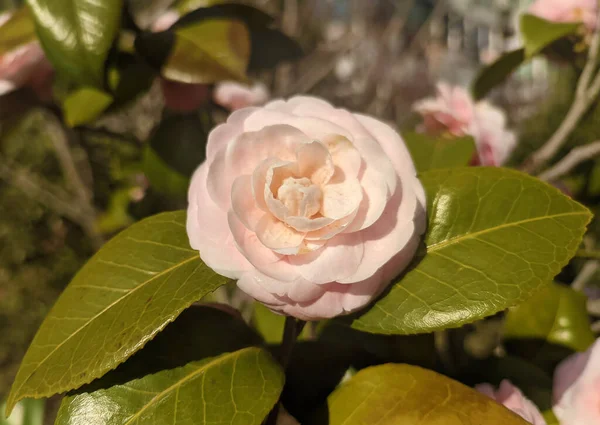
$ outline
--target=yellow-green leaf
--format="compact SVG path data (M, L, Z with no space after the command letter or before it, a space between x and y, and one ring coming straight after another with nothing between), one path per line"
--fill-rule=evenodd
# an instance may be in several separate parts
M535 178L513 170L498 168L469 167L430 171L422 174L421 179L427 194L428 231L425 237L426 253L415 259L412 269L396 280L387 294L371 308L354 318L353 327L369 332L405 334L424 333L472 322L523 302L544 286L551 283L553 279L574 255L592 216L588 209L564 195L559 190Z
M523 14L520 20L520 30L523 38L525 49L525 56L530 57L540 52L554 42L567 36L576 34L583 24L579 22L568 23L552 22L546 20L530 14Z
M36 39L35 28L34 22L27 7L22 7L13 13L7 21L2 25L0 25L0 56L1 56L23 45L33 41Z
M544 288L527 301L508 311L504 327L504 334L506 338L528 339L532 338L545 340L551 343L563 345L577 351L585 351L596 339L591 329L586 307L586 296L564 285L554 283Z
M124 361L141 348L187 307L225 283L226 279L216 274L201 261L197 251L190 248L185 226L185 211L159 214L134 224L107 243L79 272L60 297L42 324L26 354L13 385L7 404L9 412L16 402L25 397L41 398L77 388L103 375Z
M75 127L81 125L86 124L94 120L109 107L113 100L112 96L105 92L91 87L83 87L68 96L63 103L64 118L67 125L71 127Z
M328 425L365 425L369 424L386 425L525 425L529 424L519 416L477 391L447 377L419 367L399 364L386 364L365 369L359 372L355 376L332 393L328 399Z
M192 363L177 369L167 370L119 385L89 393L68 396L64 399L57 416L56 425L136 425L149 424L190 425L227 424L260 425L278 399L284 385L284 375L278 363L263 349L252 347L206 360Z
M404 133L403 137L410 152L418 172L420 173L435 169L467 166L476 154L476 150L473 138L469 137L453 138L435 138L424 134L414 133Z

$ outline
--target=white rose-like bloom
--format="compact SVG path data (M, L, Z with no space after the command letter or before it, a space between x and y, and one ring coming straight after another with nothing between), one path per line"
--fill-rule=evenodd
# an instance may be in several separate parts
M193 175L189 192L187 228L191 246L199 251L204 262L219 274L238 280L238 287L273 310L305 320L329 318L362 308L385 289L392 279L406 267L413 257L426 224L424 192L405 144L394 130L376 119L339 109L320 99L308 97L296 97L287 101L276 100L261 108L247 108L234 112L225 123L215 128L208 137L206 160Z

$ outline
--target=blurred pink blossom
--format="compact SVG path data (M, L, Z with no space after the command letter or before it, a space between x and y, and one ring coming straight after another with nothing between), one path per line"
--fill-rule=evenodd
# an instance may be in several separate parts
M528 12L546 20L554 22L583 22L588 30L592 31L595 29L597 21L597 0L538 0L530 6Z
M508 380L503 380L496 391L491 384L480 384L475 387L479 392L488 396L520 416L527 421L535 425L546 425L546 422L539 410L532 402L523 395L523 393Z
M27 86L34 90L41 98L45 99L51 96L50 90L53 73L52 66L46 58L44 53L38 41L33 41L22 45L0 56L0 96L23 87ZM0 14L0 29L11 17L10 13Z
M558 365L554 374L554 382L553 395L555 403L553 410L561 425L600 425L600 338L586 352L573 354Z
M251 106L259 106L267 102L270 96L268 89L263 83L256 83L251 86L246 85L232 81L225 81L217 84L213 96L213 100L219 105L231 111L233 111Z
M422 99L414 105L414 110L423 117L423 123L418 127L418 131L437 137L453 137L472 136L475 141L478 153L473 160L473 165L500 166L506 161L516 144L515 134L506 128L506 117L503 111L486 101L475 102L466 90L460 87L454 87L442 82L437 85L437 97Z

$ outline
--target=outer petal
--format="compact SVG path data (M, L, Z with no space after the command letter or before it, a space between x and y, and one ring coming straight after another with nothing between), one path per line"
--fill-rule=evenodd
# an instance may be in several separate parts
M225 215L212 201L209 197L205 187L208 165L204 162L196 171L192 177L188 198L189 202L186 227L191 247L200 251L200 255L204 262L220 274L232 278L238 278L242 272L252 269L252 266L239 251L233 241Z
M419 234L415 232L414 216L422 216L424 212L417 201L416 195L410 184L403 187L398 186L398 190L389 201L382 216L375 224L360 232L363 238L365 246L365 253L359 267L354 274L347 277L340 283L350 283L366 279L372 275L398 253L402 251L411 240L418 239ZM412 256L414 251L407 253Z
M270 293L278 298L287 298L288 302L297 303L302 303L309 302L323 295L325 291L322 286L311 283L300 277L292 281L280 281L267 276L257 270L246 273L241 277L242 285L246 287L253 285L259 285L261 289Z
M294 266L298 273L302 275L306 280L319 284L337 281L353 274L357 269L363 257L364 253L362 238L359 232L352 234L341 234L331 240L322 248L316 251L310 253L288 257L288 261Z
M390 197L390 193L386 184L379 173L376 172L373 167L367 166L362 175L360 182L363 189L362 199L358 211L357 215L353 222L349 225L345 232L350 233L365 229L369 227L379 219L384 211Z
M212 161L217 152L228 145L232 141L236 139L243 131L243 124L246 118L260 108L246 108L234 112L229 116L226 122L215 127L210 133L208 137L206 149L206 157L208 162Z

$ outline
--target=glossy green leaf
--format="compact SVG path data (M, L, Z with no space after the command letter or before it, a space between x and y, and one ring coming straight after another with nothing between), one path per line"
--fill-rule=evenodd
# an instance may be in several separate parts
M138 36L135 43L136 50L154 66L160 69L161 75L170 80L185 83L193 83L208 84L230 79L239 80L246 80L246 72L250 55L250 41L247 28L244 23L236 20L212 19L176 28L176 29L159 33L144 33Z
M104 83L104 68L106 58L119 29L123 0L27 0L36 22L38 36L49 59L57 70L80 84L101 88Z
M0 425L44 425L44 417L46 402L43 400L25 399L18 403L10 416L5 419L4 417L5 403L0 404Z
M360 425L367 424L390 425L481 425L528 425L526 421L486 396L458 382L429 370L414 366L395 364L388 364L369 368L358 372L353 378L338 388L328 399L328 422L322 422L331 425Z
M474 141L471 137L457 138L435 138L424 134L414 133L405 133L402 135L410 152L418 172L420 173L435 169L467 166L473 158L476 153Z
M278 363L265 350L252 347L199 362L194 362L180 368L164 371L106 389L65 397L57 416L56 425L135 425L139 424L174 425L233 424L260 425L278 399L284 384L284 375Z
M554 283L544 288L527 301L509 310L505 320L504 333L505 338L527 339L532 338L541 339L556 344L560 344L578 351L585 351L596 339L591 329L586 307L586 296L564 285Z
M531 57L540 52L554 42L567 36L576 34L583 24L579 23L563 23L551 22L530 14L523 14L520 20L520 29L524 44L525 52L525 57Z
M26 354L13 385L8 401L9 411L19 399L27 397L43 397L77 388L103 375L127 359L193 303L225 283L226 279L216 274L201 262L197 251L190 248L185 226L185 211L158 214L133 225L108 242L79 272L60 297L42 324Z
M27 7L22 7L13 13L9 19L4 24L0 26L0 56L36 39L35 28L34 22Z
M105 92L91 87L84 87L71 94L64 100L63 104L64 120L69 127L74 127L92 122L97 118L109 107L113 100L112 96Z
M500 168L471 167L432 171L421 174L421 180L427 193L428 229L425 238L426 254L416 256L411 269L397 279L388 292L369 309L355 317L351 325L357 329L377 333L414 334L455 327L478 320L525 301L544 285L549 283L575 253L592 215L586 208L540 180L516 171Z
M491 90L502 83L526 61L525 49L521 48L504 54L492 63L480 70L474 81L472 89L473 97L477 100L484 98Z

